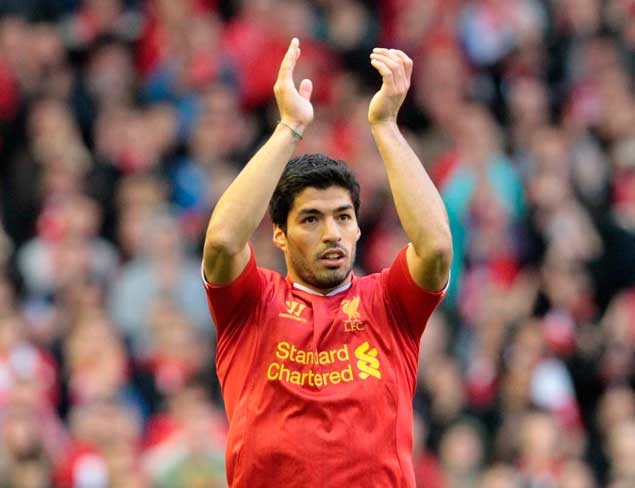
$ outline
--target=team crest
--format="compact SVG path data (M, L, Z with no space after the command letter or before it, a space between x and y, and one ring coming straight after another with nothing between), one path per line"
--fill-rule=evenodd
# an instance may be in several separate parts
M344 330L347 332L359 331L364 330L363 324L359 310L360 300L360 296L356 296L349 300L343 300L342 305L342 311L347 315L347 319L344 323L345 327Z

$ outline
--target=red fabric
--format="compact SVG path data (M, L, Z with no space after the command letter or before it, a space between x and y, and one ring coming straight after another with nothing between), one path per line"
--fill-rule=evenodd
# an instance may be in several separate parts
M452 176L459 165L459 155L455 148L443 155L435 162L430 171L430 177L438 188L442 188Z
M103 459L94 448L85 443L76 442L69 450L67 454L56 470L54 477L55 481L55 486L59 488L72 488L77 486L75 478L77 466L86 458L95 456L99 459L103 461Z
M412 400L415 388L420 336L431 313L443 297L443 292L427 292L415 284L408 272L405 248L390 269L361 278L354 277L350 288L332 296L316 295L297 289L277 273L257 267L253 254L246 268L236 280L227 286L206 285L209 305L218 330L217 368L230 424L226 457L228 482L233 487L257 486L267 479L267 486L367 486L371 479L373 486L415 486L412 452Z
M492 406L496 399L498 391L498 377L495 365L483 358L476 357L471 361L467 372L466 383L466 391L468 398L469 404L479 409L484 409Z
M559 311L550 311L542 321L542 326L546 345L555 353L560 356L568 356L574 352L576 345L576 325L573 318L569 314Z
M428 452L424 453L415 460L414 465L416 484L417 487L432 488L445 488L446 485L444 481L443 473L438 461L434 455Z
M266 27L240 19L233 22L226 27L224 38L226 49L234 57L240 74L242 95L246 107L255 107L273 98L272 88L276 80L279 63L272 60L281 60L286 52L287 42L273 37Z
M453 33L461 7L461 2L454 0L426 0L430 5L432 17L424 35L420 39L419 44L416 48L425 49L427 45L436 43L440 37L453 38ZM382 35L380 45L399 45L402 38L400 23L403 23L403 18L412 14L416 9L416 2L421 0L381 0L378 4Z
M168 53L174 33L171 34L168 26L158 16L154 0L148 0L145 4L145 15L146 19L144 31L138 44L137 53L137 64L139 69L144 77L149 75L156 67L160 63L164 60ZM196 14L204 14L216 10L218 1L216 0L179 0L189 2L192 10Z
M288 48L289 39L280 37L266 26L244 19L238 19L229 24L225 30L223 38L224 49L234 59L242 85L241 90L245 108L252 109L273 100L273 89L279 69L279 64ZM306 38L301 45L302 54L295 71L296 82L300 82L302 76L312 79L314 90L312 96L313 102L323 102L328 100L332 74L336 70L335 59L326 46Z
M583 427L580 410L574 397L569 400L554 411L554 413L560 424L563 428L569 431L580 431Z
M626 169L622 169L617 171L613 181L614 185L613 201L616 206L628 206L635 205L635 168L630 168Z
M144 360L143 364L144 368L152 374L159 389L162 393L178 391L185 383L196 371L195 365L185 359L174 357L160 352L156 352Z
M0 58L0 121L10 121L16 116L20 100L19 88L16 80L8 65Z
M148 76L154 69L163 57L163 53L167 40L167 32L159 23L155 15L148 15L145 29L138 44L137 55L137 64L140 71L144 77Z
M504 288L508 288L512 286L516 279L520 270L520 266L515 256L510 253L506 253L504 251L491 257L488 263L488 267L493 281Z
M151 449L165 442L178 432L179 427L176 421L172 415L165 413L161 413L154 416L149 420L143 444L143 450Z
M325 152L335 158L347 161L353 161L355 156L355 152L358 148L358 142L355 138L355 131L356 127L353 127L353 121L349 119L336 122L332 125L329 136L330 142L330 147Z

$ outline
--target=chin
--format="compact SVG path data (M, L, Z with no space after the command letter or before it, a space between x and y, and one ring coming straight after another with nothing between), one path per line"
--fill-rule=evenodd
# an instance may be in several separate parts
M330 270L313 277L312 284L317 287L321 289L330 289L335 288L342 284L346 280L350 274L351 270L342 270L338 269L336 270Z

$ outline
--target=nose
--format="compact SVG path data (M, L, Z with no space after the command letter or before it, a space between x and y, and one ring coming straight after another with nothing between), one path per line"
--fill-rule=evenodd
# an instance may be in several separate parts
M342 237L341 231L337 222L334 218L325 218L324 221L323 231L322 238L323 242L337 242L341 241Z

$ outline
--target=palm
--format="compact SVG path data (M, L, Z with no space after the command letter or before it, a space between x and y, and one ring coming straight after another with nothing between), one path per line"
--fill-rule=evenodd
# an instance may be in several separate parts
M274 87L274 91L281 118L287 123L295 127L305 127L313 120L314 112L310 99L312 91L312 82L304 78L297 89L293 79L293 71L298 58L300 54L299 42L297 38L293 38L280 67L278 77Z
M295 86L293 86L286 90L284 96L278 98L278 107L282 117L288 117L303 124L308 124L313 120L314 112L313 106L309 99L303 97Z

